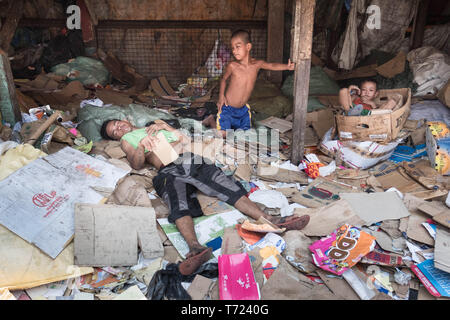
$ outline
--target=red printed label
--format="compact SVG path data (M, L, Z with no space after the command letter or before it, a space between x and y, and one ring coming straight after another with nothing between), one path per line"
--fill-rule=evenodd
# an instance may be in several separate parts
M33 204L40 208L45 208L46 212L47 213L44 215L44 219L48 217L59 209L63 203L67 201L70 197L69 195L61 196L57 196L56 191L51 191L50 194L44 193L40 193L33 196L32 200Z

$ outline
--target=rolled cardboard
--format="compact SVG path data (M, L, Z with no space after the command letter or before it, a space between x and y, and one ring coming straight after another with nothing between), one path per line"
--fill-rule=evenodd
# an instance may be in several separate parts
M58 120L58 118L62 117L62 113L60 111L56 111L33 133L25 143L29 144L34 145L41 135L50 127L52 123Z

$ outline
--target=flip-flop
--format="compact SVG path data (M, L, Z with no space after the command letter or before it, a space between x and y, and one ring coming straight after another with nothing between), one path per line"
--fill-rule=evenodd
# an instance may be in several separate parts
M212 248L207 248L201 252L196 255L189 258L188 258L179 264L179 270L182 275L189 275L195 272L200 266L211 258L212 250Z
M282 228L286 228L286 231L293 230L302 230L308 224L310 220L310 216L308 215L304 215L300 217L296 217L289 219L291 217L285 217L281 218L280 222L275 224L277 227Z

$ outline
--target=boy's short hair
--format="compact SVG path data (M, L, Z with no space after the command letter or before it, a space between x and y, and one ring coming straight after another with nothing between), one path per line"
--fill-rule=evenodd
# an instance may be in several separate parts
M106 129L108 124L112 121L120 121L117 119L110 119L112 120L107 120L104 122L103 123L100 130L100 133L103 139L108 140L113 140L108 134Z
M378 89L378 85L376 80L374 79L367 79L363 80L360 84L360 88L364 83L370 82L375 84L377 91Z
M251 43L251 36L249 31L241 29L234 31L231 36L231 39L238 37L242 39L245 44L250 43Z

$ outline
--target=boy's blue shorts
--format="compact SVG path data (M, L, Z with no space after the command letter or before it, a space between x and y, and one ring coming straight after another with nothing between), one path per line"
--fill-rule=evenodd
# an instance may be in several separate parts
M239 129L247 130L251 128L251 114L250 107L247 103L244 107L238 108L233 107L224 105L221 110L217 115L217 128L218 130Z

